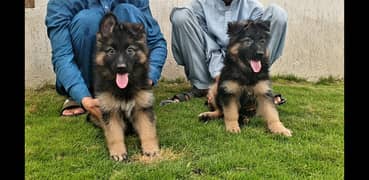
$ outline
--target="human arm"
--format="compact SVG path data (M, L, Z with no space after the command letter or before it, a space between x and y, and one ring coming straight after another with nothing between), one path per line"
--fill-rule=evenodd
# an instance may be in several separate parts
M102 119L102 114L100 108L99 100L95 98L89 97L83 97L81 101L82 106L90 113L94 116L98 118L98 119Z
M219 78L220 80L220 75L218 75L214 78L214 82L209 88L209 90L206 97L207 97L207 102L210 104L212 104L212 102L215 98L215 96L214 92L216 92L218 88Z
M52 51L52 61L53 69L56 75L56 80L63 86L66 91L76 102L80 103L83 97L91 96L91 95L82 77L81 73L74 60L74 55L72 47L71 36L69 30L69 25L73 18L78 12L87 7L82 1L74 0L67 1L59 0L49 0L47 7L47 12L45 22L47 29L47 34L50 40Z

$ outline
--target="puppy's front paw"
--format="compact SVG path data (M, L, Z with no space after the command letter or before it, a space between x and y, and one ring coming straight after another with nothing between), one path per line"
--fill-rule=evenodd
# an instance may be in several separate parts
M122 144L119 143L117 144L110 145L109 151L110 155L110 157L113 159L111 160L117 161L119 162L124 160L128 160L127 152L125 146Z
M151 157L155 157L155 156L159 155L160 149L159 150L159 145L155 142L157 141L153 141L149 143L144 143L142 147L142 152L143 156Z
M240 133L241 131L240 127L238 126L230 126L232 127L227 126L226 129L228 132L235 133Z
M112 160L120 162L125 160L129 160L128 159L127 153L117 154L114 153L113 155L111 152L110 156Z
M292 135L292 131L284 127L282 123L274 123L270 125L269 126L270 131L274 134L279 134L283 135L287 137L291 137Z
M143 152L143 155L148 157L152 157L159 156L159 150L155 151L147 151Z

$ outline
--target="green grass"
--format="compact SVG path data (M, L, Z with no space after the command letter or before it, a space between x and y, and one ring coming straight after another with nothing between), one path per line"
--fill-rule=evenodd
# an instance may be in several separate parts
M286 104L277 107L279 111L280 117L285 126L294 132L293 137L288 138L277 135L273 135L268 132L262 119L257 117L253 118L248 126L242 128L241 134L230 134L225 131L224 123L220 120L212 121L205 124L198 121L197 115L207 109L204 105L205 99L196 98L191 101L159 107L159 102L179 92L189 89L189 84L183 80L167 81L161 81L154 90L156 99L155 110L158 122L157 127L163 154L160 159L149 163L139 160L140 146L137 136L133 135L128 136L126 140L130 162L122 163L116 163L109 159L102 131L85 121L86 115L75 117L59 117L59 113L64 97L58 95L50 85L38 90L26 90L25 123L25 155L26 179L201 179L335 179L344 179L344 82L327 78L315 83L311 83L291 76L273 78L273 87L275 92L282 93L287 100Z

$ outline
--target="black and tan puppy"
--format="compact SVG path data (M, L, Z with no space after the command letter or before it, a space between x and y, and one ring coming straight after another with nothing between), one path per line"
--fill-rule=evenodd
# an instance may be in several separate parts
M200 120L205 120L223 117L227 131L234 133L240 133L240 123L255 115L260 115L266 120L269 130L273 133L287 136L291 136L292 132L283 125L280 121L278 113L274 103L269 75L268 54L267 47L270 37L269 32L270 22L266 21L254 21L248 20L246 21L233 22L228 24L228 34L230 38L229 44L224 62L224 66L221 72L218 84L213 84L209 89L208 96L215 97L208 103L214 111L201 113L199 116Z
M153 106L154 98L151 86L148 81L148 73L149 67L148 56L149 52L147 47L145 30L142 24L126 23L118 23L115 15L108 13L103 18L100 23L99 32L97 33L96 56L94 64L94 96L99 99L102 113L102 117L94 117L90 114L88 119L103 129L110 154L113 160L120 161L127 159L127 150L124 141L125 131L133 127L140 139L142 148L143 155L150 156L156 156L159 152L158 140L156 132L156 119L153 110Z

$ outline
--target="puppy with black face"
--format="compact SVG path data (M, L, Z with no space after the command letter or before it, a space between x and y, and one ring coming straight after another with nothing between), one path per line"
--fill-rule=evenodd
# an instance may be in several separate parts
M247 20L245 21L233 22L228 24L228 34L230 38L224 63L224 66L221 72L218 84L213 84L209 89L208 96L215 97L215 100L208 101L209 108L214 111L201 113L199 116L200 120L205 121L211 119L223 117L225 122L226 130L232 133L240 133L240 125L248 122L248 119L255 115L259 115L264 118L270 131L276 134L281 134L285 136L292 136L292 132L288 129L284 127L279 118L278 112L273 101L273 97L269 75L269 70L267 46L270 38L270 21L257 21Z
M94 63L94 76L93 80L94 86L94 95L100 102L100 108L102 112L102 117L95 117L90 114L88 117L90 121L103 129L108 149L113 160L120 161L127 159L127 150L124 141L125 132L133 128L138 135L140 139L143 154L147 156L156 156L159 152L158 139L156 133L156 120L153 108L154 98L151 85L149 84L148 77L149 66L148 57L149 51L146 42L146 36L143 24L125 23L118 23L117 19L114 14L108 13L101 19L99 30L97 34L96 55Z

